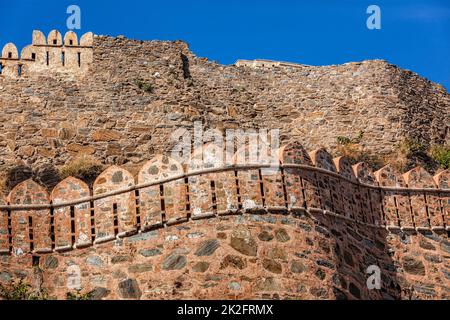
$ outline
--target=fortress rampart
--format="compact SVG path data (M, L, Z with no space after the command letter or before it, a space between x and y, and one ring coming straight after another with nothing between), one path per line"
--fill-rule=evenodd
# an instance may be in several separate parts
M93 34L90 32L83 35L78 42L78 36L72 31L67 32L63 38L60 32L56 30L52 30L47 37L40 31L34 30L32 37L32 44L23 48L19 54L17 47L12 43L6 44L2 50L0 60L0 69L1 75L10 78L14 78L27 77L35 74L53 72L60 72L76 74L82 74L87 70L93 59Z
M109 298L213 297L223 295L230 298L271 297L275 294L293 298L369 298L448 297L450 278L444 269L434 268L437 263L447 264L450 198L450 171L444 171L433 177L420 167L401 175L388 166L374 173L363 162L351 167L346 157L334 158L322 148L307 154L302 146L294 142L279 149L280 170L270 169L268 165L241 163L225 168L215 167L213 162L198 162L199 158L208 159L204 152L221 152L213 146L194 151L190 164L185 168L169 157L161 155L147 162L140 171L136 181L129 172L115 165L107 169L96 179L92 190L83 182L74 178L68 178L57 185L49 195L46 190L31 180L23 182L14 188L0 207L0 250L4 254L3 275L17 273L18 265L31 277L35 277L27 263L43 265L42 285L58 296L63 297L68 279L67 268L75 263L82 269L83 287L108 292ZM365 269L370 265L379 265L383 270L384 290L370 292L365 286ZM234 271L234 276L260 276L262 280L242 286L242 279L226 283L223 272L230 265ZM209 278L217 277L214 285L222 288L214 294L207 288L195 285L209 268ZM160 288L155 291L141 291L158 274ZM248 148L244 147L237 151L234 159L249 159ZM327 289L319 290L314 282L331 281ZM310 233L317 237L318 245L312 257L307 255L315 245ZM428 289L426 281L437 277L441 280ZM123 271L124 265L134 277L129 279ZM186 269L189 253L195 262ZM308 269L305 265L314 262L320 267ZM313 278L302 284L302 278L308 274ZM115 278L110 272L118 265ZM266 247L273 240L279 245ZM102 284L98 289L93 286L96 282ZM92 274L98 276L92 283ZM148 257L154 257L149 265ZM212 261L221 260L221 264Z
M284 67L297 68L301 68L305 66L305 65L298 64L294 63L279 61L268 60L264 59L247 60L243 60L241 59L236 61L235 65L238 67L242 67L261 68L265 68L269 69L275 67Z
M331 156L340 135L351 139L364 130L361 146L373 155L388 156L404 138L414 138L426 145L448 142L450 98L445 89L413 73L379 60L333 66L318 67L261 60L239 62L228 67L196 57L184 42L143 41L86 34L77 41L75 34L52 31L47 38L40 32L34 32L32 44L19 53L10 43L2 50L0 84L0 173L14 172L0 199L0 283L23 278L37 290L44 287L52 297L63 299L70 290L92 291L96 299L262 298L275 299L446 299L450 298L449 171L438 171L433 176L420 166L402 174L389 165L374 173L365 162L352 166L347 158ZM237 149L233 166L224 167L208 162L203 150L194 150L191 163L183 166L167 155L177 142L170 138L176 129L192 130L195 122L222 132L228 129L279 129L282 146L278 153L279 171L262 162L239 161L248 158L248 148ZM80 155L89 155L108 167L91 186L73 177L61 181L57 169ZM381 290L368 290L366 269L372 265L381 269ZM213 147L213 156L224 151Z
M403 140L412 138L427 146L448 143L450 99L445 89L413 73L381 61L354 62L342 65L318 67L277 62L272 62L276 67L250 67L254 62L225 66L195 56L184 41L143 41L95 35L88 33L77 42L76 36L69 32L63 38L59 32L53 31L46 37L36 30L31 46L24 48L20 57L14 45L6 45L2 53L0 83L0 175L20 165L26 166L36 179L51 190L60 180L45 182L41 172L55 170L75 157L88 154L107 165L118 164L135 175L147 159L170 150L176 142L171 140L171 134L178 129L192 130L194 121L202 121L204 126L224 131L228 129L279 129L281 142L298 139L309 151L323 147L337 156L338 137L353 138L364 131L360 147L365 156L378 157L381 162L393 154ZM4 193L8 193L17 181L13 181ZM20 78L18 65L22 65Z

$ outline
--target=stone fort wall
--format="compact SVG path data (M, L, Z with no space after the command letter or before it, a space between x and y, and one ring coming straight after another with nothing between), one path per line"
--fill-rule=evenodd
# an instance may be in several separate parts
M32 44L19 53L11 43L2 50L0 85L0 172L20 164L38 172L42 166L57 167L80 155L88 154L111 166L96 179L92 188L76 178L61 179L55 174L48 179L29 180L33 175L19 177L0 201L0 282L8 282L15 278L24 278L36 288L45 287L53 296L63 299L70 288L79 287L85 292L94 290L97 298L119 299L236 298L348 299L369 298L449 298L449 172L445 171L432 176L420 166L402 175L388 165L375 173L365 164L350 165L347 158L333 158L323 147L334 150L337 136L353 136L365 130L363 146L377 155L388 155L403 138L414 137L427 144L448 142L450 99L444 88L408 71L402 70L383 61L370 61L323 67L260 62L240 62L232 66L225 66L195 56L184 42L141 41L86 34L77 41L75 34L52 31L47 38L40 32L34 32ZM176 142L169 138L175 129L191 129L199 119L207 129L281 129L281 141L286 145L279 153L282 170L274 173L259 163L247 167L236 162L234 167L205 169L196 165L184 167L166 156ZM365 269L371 265L380 266L382 273L382 290L367 290ZM288 141L298 141L313 153L308 154L300 145Z
M208 153L216 154L221 151L210 145L194 152L190 162L185 168L169 157L160 155L147 162L135 177L123 168L113 166L105 170L96 180L92 190L83 182L74 178L65 179L48 194L45 188L30 180L23 182L13 189L0 207L0 281L7 282L17 277L26 279L37 288L46 288L53 297L64 299L66 293L75 287L87 292L93 290L95 298L120 299L176 299L183 298L206 299L264 298L277 299L411 299L448 299L450 290L449 263L450 171L444 171L433 177L422 168L418 167L402 175L388 166L374 173L364 162L351 166L345 157L333 158L324 148L308 153L299 143L293 141L278 150L280 170L269 170L264 165L248 163L249 149L245 146L237 151L233 166L222 168L197 158L210 159ZM366 270L371 264L381 268L382 286L381 290L368 290Z
M244 63L226 66L195 56L184 42L142 41L86 34L77 41L75 34L69 33L63 38L57 31L52 31L47 38L40 32L34 32L32 45L23 49L20 58L14 46L9 43L2 52L3 71L0 78L0 172L21 164L38 173L42 167L59 167L81 154L89 154L108 165L119 164L135 175L147 159L170 150L176 142L171 140L171 134L178 129L192 130L194 121L202 121L205 128L225 129L280 129L282 141L299 140L310 150L325 147L334 153L338 136L355 137L361 130L365 132L362 145L369 153L382 157L391 153L402 140L409 137L417 138L425 144L449 142L449 122L450 99L445 89L411 72L400 69L383 61L369 61L322 67L277 63L269 68L250 67ZM50 190L60 181L56 179L48 183L39 179ZM18 65L22 65L22 75L18 76ZM62 52L66 63L62 66Z

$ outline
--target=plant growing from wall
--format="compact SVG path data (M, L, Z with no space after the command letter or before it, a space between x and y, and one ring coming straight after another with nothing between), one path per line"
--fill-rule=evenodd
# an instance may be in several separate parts
M366 151L363 145L362 146L362 141L364 136L364 132L360 131L356 137L337 136L337 152L340 156L344 156L348 158L353 165L360 162L364 162L368 164L374 168L379 168L383 164L378 157L373 155Z
M66 295L66 300L91 300L93 296L94 292L95 291L91 291L83 294L82 292L81 294L81 289L80 289L73 292L67 292Z
M63 179L71 176L82 180L89 183L94 181L99 174L103 171L104 167L100 162L91 156L86 155L82 155L77 157L60 168L60 174Z
M137 87L145 92L149 93L153 93L154 89L153 85L150 83L144 81L140 79L137 79L135 82L135 83Z
M37 291L31 291L32 287L21 279L19 281L15 280L8 284L9 285L4 285L0 284L0 299L7 300L48 300L48 294L45 289L41 289Z
M442 146L434 146L430 148L419 140L413 138L409 138L400 142L397 148L387 160L392 165L400 172L405 172L420 164L429 172L434 172L438 166L445 168L445 163L446 147ZM448 146L447 151L448 153Z
M430 150L430 155L432 159L438 163L441 168L445 169L450 169L450 146L448 145L433 145Z
M415 139L409 138L411 139L406 139L404 140L400 143L399 148L400 153L405 154L413 154L421 152L426 152L427 149L425 145L416 139Z
M364 132L362 131L360 131L357 136L352 138L343 136L338 136L337 139L338 144L343 146L351 144L360 144L364 136Z

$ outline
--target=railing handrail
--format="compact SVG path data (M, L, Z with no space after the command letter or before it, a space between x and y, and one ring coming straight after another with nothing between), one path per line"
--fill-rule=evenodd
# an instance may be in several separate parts
M354 180L335 172L329 171L325 169L303 164L282 164L278 165L268 164L247 164L245 165L233 165L217 168L212 168L197 170L150 182L140 184L136 184L127 188L116 190L71 201L63 202L55 204L51 202L47 204L13 205L0 205L0 211L18 211L37 210L56 209L64 207L74 206L95 201L154 186L163 184L182 179L185 179L193 176L231 171L235 171L277 168L288 169L300 169L318 172L346 181L352 184L371 189L380 191L403 192L421 192L445 194L450 196L450 189L430 188L391 187L367 184L360 181L358 179Z

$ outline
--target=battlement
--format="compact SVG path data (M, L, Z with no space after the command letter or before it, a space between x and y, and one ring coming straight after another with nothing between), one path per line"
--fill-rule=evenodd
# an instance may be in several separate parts
M204 154L210 151L217 155L221 150L214 148L204 148L194 151L190 164L185 168L170 157L159 155L145 164L140 171L136 180L128 171L116 166L109 167L96 179L92 191L83 181L70 177L58 184L50 194L42 187L30 180L17 185L0 205L0 252L22 254L27 252L44 253L69 250L102 243L166 225L193 219L248 212L322 213L371 227L391 230L448 232L450 224L449 189L450 171L444 171L433 177L420 166L400 176L392 167L386 166L374 174L364 162L352 167L346 157L333 158L323 148L308 154L298 143L290 143L279 150L280 170L266 170L271 166L260 164L247 164L248 150L244 147L237 151L234 157L234 165L230 167L216 167L214 163L197 162L200 159L216 159Z
M7 199L0 199L0 245L2 281L7 282L18 269L30 281L35 281L31 269L38 265L43 271L45 288L62 300L70 289L93 290L110 299L176 299L182 297L233 299L278 296L322 299L347 297L373 299L408 297L408 288L413 287L415 298L446 298L449 282L445 270L439 271L435 264L443 261L449 249L446 235L450 224L450 170L444 171L433 177L420 166L402 175L388 165L374 174L364 162L352 166L345 157L334 158L324 148L307 153L300 144L293 141L278 150L279 169L260 163L248 164L250 148L244 146L235 153L232 166L220 167L213 161L221 149L210 144L194 151L188 164L184 166L168 156L158 155L143 165L136 178L129 172L117 166L111 166L98 176L91 190L83 181L70 177L59 183L50 193L32 180L23 181L11 191ZM382 290L367 290L365 272L368 265L378 264L383 271ZM344 279L333 287L325 279ZM213 287L192 284L213 282ZM183 291L175 290L174 280ZM404 271L394 266L403 265ZM432 290L429 283L436 283Z
M9 43L4 46L1 53L0 62L0 76L12 78L18 78L30 76L34 74L39 74L51 72L60 72L78 74L82 74L87 70L93 59L93 33L89 32L83 35L78 42L78 36L72 31L67 32L63 38L60 32L56 30L52 30L47 37L40 31L34 29L32 37L32 44L25 47L21 50L20 56L17 48L14 43Z
M276 67L287 67L300 68L304 66L304 65L288 62L270 60L262 59L256 59L254 60L237 60L235 64L238 67L246 67L255 68L270 69Z

